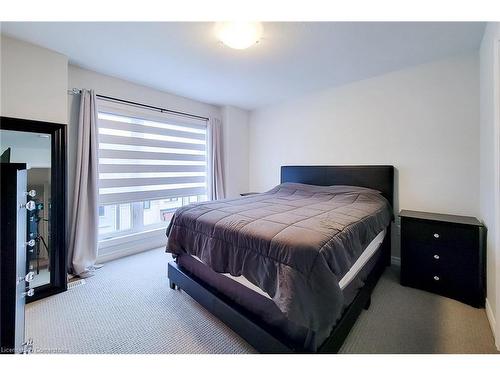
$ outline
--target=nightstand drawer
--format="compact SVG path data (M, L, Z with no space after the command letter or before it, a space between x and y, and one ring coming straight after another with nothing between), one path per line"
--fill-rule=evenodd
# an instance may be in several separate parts
M471 245L462 247L458 244L443 242L421 242L402 235L401 247L405 249L404 254L402 257L402 262L407 263L407 261L413 263L417 262L420 266L425 265L426 268L438 266L451 272L458 273L465 271L474 271L478 265L477 249Z
M425 243L431 246L440 246L448 248L452 247L467 248L474 248L477 244L477 229L473 227L465 226L454 224L435 222L402 218L402 224L404 220L404 225L402 225L402 231L405 231L404 236L410 240Z
M440 266L436 266L431 268L424 268L412 275L403 285L424 290L451 298L476 306L482 306L482 295L478 293L479 281L470 276L458 274L451 272L445 267Z
M414 274L408 283L404 285L425 290L435 293L448 296L454 298L448 292L450 288L454 288L453 284L453 280L448 277L441 272L438 268L433 269L422 269L421 272Z

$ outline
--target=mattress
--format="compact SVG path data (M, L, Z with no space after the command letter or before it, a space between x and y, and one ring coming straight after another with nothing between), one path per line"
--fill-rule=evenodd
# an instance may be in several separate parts
M364 250L357 260L339 282L339 286L341 290L346 289L373 256L381 245L386 235L386 229L384 229L376 236ZM268 293L267 293L243 276L234 276L228 273L220 273L224 276L261 295L266 298L271 299ZM193 255L192 257L198 261L203 263L199 257Z

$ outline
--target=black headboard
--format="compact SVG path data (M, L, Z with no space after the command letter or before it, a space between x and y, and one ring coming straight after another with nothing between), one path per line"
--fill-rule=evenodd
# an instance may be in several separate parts
M394 207L394 167L386 165L361 165L357 166L281 166L281 182L294 182L321 186L340 185L347 185L371 188L380 191L385 198L389 201L392 207Z

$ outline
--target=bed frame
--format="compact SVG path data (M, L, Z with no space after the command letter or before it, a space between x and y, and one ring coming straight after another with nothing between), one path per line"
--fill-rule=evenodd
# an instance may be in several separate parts
M247 310L238 305L203 281L172 261L168 265L168 278L172 289L182 289L210 312L218 318L244 339L260 353L296 353L301 352L293 347L280 333ZM387 200L394 206L394 166L376 166L364 165L362 166L281 166L281 182L296 182L322 186L337 185L347 185L367 187L380 191ZM368 309L371 301L371 294L385 267L390 264L391 256L391 234L389 225L384 241L381 246L382 255L379 259L352 303L347 307L331 334L317 351L319 353L337 353L363 309Z

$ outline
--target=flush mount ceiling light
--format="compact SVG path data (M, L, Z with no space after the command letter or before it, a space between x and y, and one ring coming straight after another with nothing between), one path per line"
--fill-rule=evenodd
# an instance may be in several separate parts
M229 47L235 49L246 49L259 42L263 32L262 24L258 22L218 22L215 27L216 37L223 43Z

